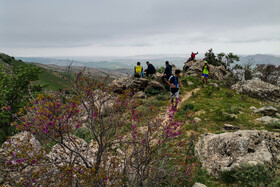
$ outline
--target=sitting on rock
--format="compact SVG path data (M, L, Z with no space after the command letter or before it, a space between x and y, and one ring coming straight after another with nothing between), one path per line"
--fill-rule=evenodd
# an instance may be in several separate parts
M137 64L134 68L134 77L137 78L144 77L143 67L142 67L140 62L137 62Z
M169 78L168 85L170 86L170 90L171 102L173 108L174 104L173 106L174 100L174 95L176 99L175 105L175 109L176 108L178 103L179 97L179 86L183 86L182 85L179 81L180 70L176 70L175 72L175 76L173 75Z
M207 86L208 75L210 74L210 68L207 61L204 61L204 67L203 65L201 76L202 74L202 85L204 85L204 80L205 78L205 82Z
M147 68L145 71L146 72L146 76L148 76L156 73L156 70L154 66L150 63L149 62L148 60L146 63L148 67Z
M168 64L170 63L167 61L165 62L166 66L164 73L161 78L161 79L163 83L168 81L166 80L170 80L169 79L172 74L172 66Z
M197 52L198 53L193 53L192 51L191 56L187 61L188 62L194 60L196 55L199 53Z

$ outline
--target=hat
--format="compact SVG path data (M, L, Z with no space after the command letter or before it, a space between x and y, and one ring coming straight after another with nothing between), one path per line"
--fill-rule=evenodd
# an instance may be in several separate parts
M204 63L208 63L205 59Z

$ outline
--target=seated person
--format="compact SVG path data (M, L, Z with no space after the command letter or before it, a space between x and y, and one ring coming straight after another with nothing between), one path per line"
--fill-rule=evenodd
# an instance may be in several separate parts
M138 78L143 77L144 77L143 67L142 67L140 62L137 62L137 64L134 68L134 77Z
M151 75L156 73L156 70L154 66L150 63L149 62L148 60L146 63L148 67L147 68L145 71L147 76Z

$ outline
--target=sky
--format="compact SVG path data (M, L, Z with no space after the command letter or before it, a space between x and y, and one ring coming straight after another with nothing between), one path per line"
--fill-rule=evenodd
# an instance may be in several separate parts
M232 52L236 54L271 54L280 55L280 0L0 0L0 52L15 56L25 57L30 56L38 57L71 56L128 56L148 54L190 54L193 50L203 54L212 47L214 52Z

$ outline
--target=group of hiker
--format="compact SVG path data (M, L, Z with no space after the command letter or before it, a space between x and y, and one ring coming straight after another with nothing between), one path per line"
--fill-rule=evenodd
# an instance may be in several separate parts
M163 83L167 83L170 87L170 91L171 101L172 107L176 108L179 100L179 87L183 86L182 85L179 81L179 77L181 72L180 70L175 70L175 75L172 75L172 67L169 62L170 61L166 61L165 64L165 70L162 76L161 77ZM137 78L144 77L144 71L148 77L156 73L156 70L154 66L148 61L146 62L147 66L147 69L143 70L143 67L142 67L140 62L137 62L137 64L134 68L134 77ZM201 73L202 79L202 83L204 86L204 82L207 86L208 75L210 74L210 68L207 61L205 59L202 69ZM191 52L191 57L185 62L188 63L194 60L196 55L199 53L195 53ZM174 104L174 98L176 99L175 103L175 107ZM184 70L187 71L188 69Z
M144 71L146 74L146 76L149 76L156 73L156 70L154 66L150 63L149 62L149 61L146 62L147 66L147 69L143 70L143 67L142 67L140 62L137 62L137 64L134 68L134 77L138 78L143 77L144 77Z

